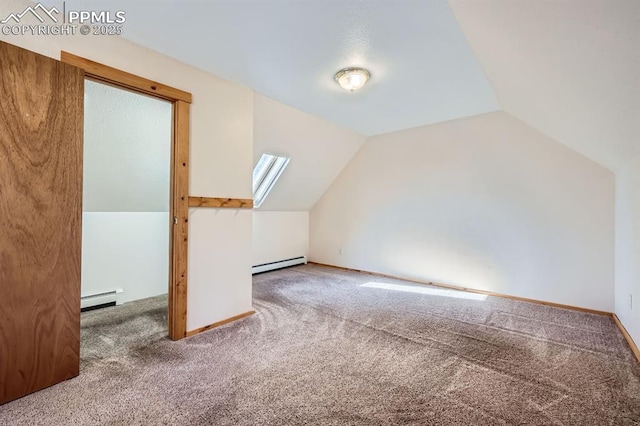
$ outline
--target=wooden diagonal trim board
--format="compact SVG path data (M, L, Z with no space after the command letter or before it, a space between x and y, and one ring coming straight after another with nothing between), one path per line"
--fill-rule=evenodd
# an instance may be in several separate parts
M198 207L221 208L249 209L253 208L253 199L221 198L199 197L189 196L189 207Z
M189 337L208 330L218 327L237 320L241 319L254 314L256 312L252 310L226 319L197 329L187 332L187 337Z
M88 76L99 80L103 79L108 83L113 81L117 81L119 85L126 86L135 90L140 91L172 101L180 100L188 103L192 103L192 97L191 93L176 89L151 80L146 79L81 57L77 56L65 51L61 51L61 61L65 63L73 65L84 70Z
M628 332L615 313L610 315L612 315L614 321L620 330L622 334L626 340L637 359L640 363L640 350Z

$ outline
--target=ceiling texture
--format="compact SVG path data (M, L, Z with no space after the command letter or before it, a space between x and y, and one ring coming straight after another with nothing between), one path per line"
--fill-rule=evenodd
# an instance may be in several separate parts
M152 3L142 0L109 0L108 9L127 11L124 38L221 77L251 88L259 93L305 112L324 118L353 131L369 136L497 110L500 106L452 13L446 0L218 0L208 1L186 0L157 0ZM335 72L350 66L366 67L371 73L371 81L355 95L342 89L333 80ZM105 1L67 0L67 8L105 9Z
M640 152L640 0L275 0L156 0L110 0L108 9L126 11L127 19L124 38L250 88L263 95L366 136L370 136L495 111L505 111L551 137L614 171L628 158ZM343 90L333 80L334 73L347 66L361 66L371 70L371 82L354 95ZM104 10L104 0L67 0L67 8ZM61 5L62 1L46 0L46 4Z

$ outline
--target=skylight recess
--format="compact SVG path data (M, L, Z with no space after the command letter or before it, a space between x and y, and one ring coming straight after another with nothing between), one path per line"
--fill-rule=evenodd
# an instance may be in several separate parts
M289 157L280 156L269 154L263 154L253 170L253 188L254 208L258 208L266 198L276 182L288 164L290 159Z

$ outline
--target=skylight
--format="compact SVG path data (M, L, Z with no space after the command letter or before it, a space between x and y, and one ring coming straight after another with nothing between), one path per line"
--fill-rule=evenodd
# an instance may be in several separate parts
M290 159L289 157L278 156L270 154L263 154L253 170L253 188L254 208L258 208L266 198L276 182L288 164Z

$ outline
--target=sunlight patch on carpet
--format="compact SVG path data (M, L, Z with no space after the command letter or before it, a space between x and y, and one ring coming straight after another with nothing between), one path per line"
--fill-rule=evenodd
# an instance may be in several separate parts
M447 289L434 288L423 286L412 286L396 284L376 282L368 282L359 286L361 287L396 291L445 297L458 298L462 299L484 301L488 295Z

